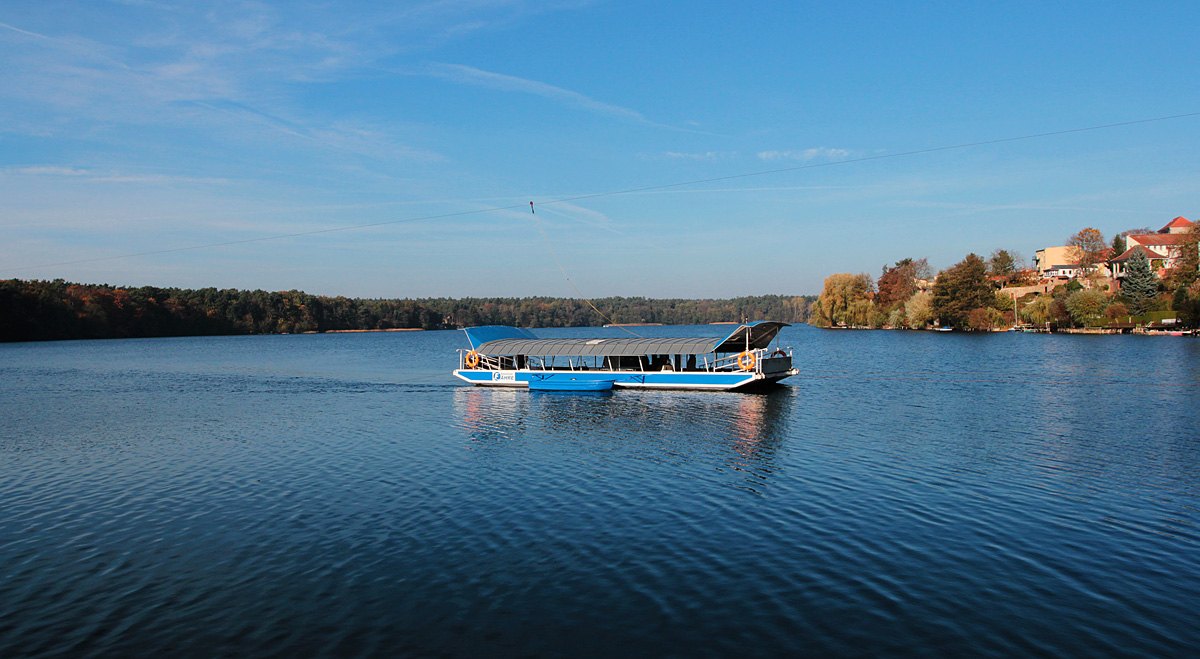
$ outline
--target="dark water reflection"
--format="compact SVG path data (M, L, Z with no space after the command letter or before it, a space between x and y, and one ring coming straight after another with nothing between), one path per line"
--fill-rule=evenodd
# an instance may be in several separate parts
M446 373L463 338L455 333L253 337L2 345L0 364L0 656L98 655L783 655L1186 655L1200 642L1200 341L1134 337L953 336L913 333L840 333L791 328L786 336L802 356L803 375L766 394L619 391L608 395L563 395L458 386ZM721 332L720 328L649 328L650 334Z

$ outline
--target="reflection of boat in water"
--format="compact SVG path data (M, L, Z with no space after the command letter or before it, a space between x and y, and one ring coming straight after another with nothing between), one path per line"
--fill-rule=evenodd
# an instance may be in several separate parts
M775 382L798 373L792 366L792 348L770 347L786 323L762 321L741 325L725 338L604 338L540 339L527 330L509 326L487 326L465 329L472 348L459 350L459 368L453 372L459 378L476 385L539 388L550 388L565 383L608 382L615 388L732 390Z
M794 437L797 410L802 397L797 387L771 387L749 392L662 391L646 390L634 393L541 394L510 387L456 387L452 394L456 429L476 452L476 459L491 460L498 452L528 455L526 451L584 451L593 459L599 455L621 455L654 470L663 467L688 469L714 458L725 467L699 477L761 493L770 488L783 467L778 460L782 446Z

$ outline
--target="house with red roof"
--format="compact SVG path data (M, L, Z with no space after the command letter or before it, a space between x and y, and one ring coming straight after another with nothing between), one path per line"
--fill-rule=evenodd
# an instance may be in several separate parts
M1134 245L1119 256L1109 259L1106 263L1109 277L1120 282L1126 275L1128 262L1136 253L1141 252L1150 262L1151 270L1157 272L1160 278L1167 267L1167 259L1159 253L1151 251L1142 245Z
M1182 253L1182 247L1193 240L1188 234L1196 224L1183 217L1176 217L1154 234L1133 234L1126 236L1127 250L1122 254L1106 260L1107 275L1119 284L1125 275L1128 260L1138 251L1143 252L1150 261L1152 269L1162 278L1167 271L1177 266Z
M1179 215L1157 232L1160 234L1174 234L1187 233L1196 224Z
M1165 267L1173 267L1180 256L1180 247L1190 241L1189 231L1195 224L1182 217L1176 217L1156 233L1152 234L1134 234L1126 237L1127 248L1139 245L1156 254L1170 261Z

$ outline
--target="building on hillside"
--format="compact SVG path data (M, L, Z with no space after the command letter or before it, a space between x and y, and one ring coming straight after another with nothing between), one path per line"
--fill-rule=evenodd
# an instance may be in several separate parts
M1023 282L1026 284L1031 284L1041 279L1040 273L1034 268L1022 268L1015 271L1010 277L1009 283L1011 286L1015 282Z
M1060 275L1047 275L1048 271L1058 268L1068 268L1073 270L1078 258L1074 255L1075 248L1068 246L1047 247L1036 251L1033 260L1034 266L1041 277L1052 276L1062 276ZM1070 276L1075 276L1073 272Z
M1106 265L1108 276L1119 283L1126 277L1128 261L1137 252L1142 252L1150 262L1151 270L1157 273L1161 279L1166 266L1167 259L1161 255L1148 249L1141 245L1134 245L1119 256L1106 261Z
M1127 250L1122 254L1111 258L1105 262L1108 277L1117 282L1117 290L1125 275L1128 261L1136 251L1142 251L1150 261L1152 270L1161 278L1171 269L1177 266L1182 253L1183 246L1190 242L1191 238L1188 233L1195 224L1183 217L1176 217L1156 233L1150 234L1135 234L1126 236Z
M1054 265L1047 268L1041 273L1042 278L1051 279L1059 278L1072 279L1079 275L1079 271L1077 266L1073 264L1064 264L1060 265Z
M1088 274L1079 266L1080 254L1079 248L1071 246L1055 246L1036 251L1033 261L1038 274L1042 278L1062 278L1072 279ZM1110 256L1112 250L1105 250L1097 254L1101 260L1093 269L1104 275L1103 260Z
M1196 224L1183 217L1176 217L1155 233L1126 235L1125 239L1127 248L1125 252L1118 255L1106 250L1101 256L1103 260L1094 274L1101 275L1097 285L1105 285L1104 278L1110 280L1114 290L1120 290L1121 280L1125 277L1128 260L1138 251L1143 251L1151 263L1152 270L1161 278L1179 263L1182 248L1193 240L1189 233ZM1086 274L1078 263L1078 249L1071 246L1045 247L1035 252L1034 264L1039 276L1044 279L1060 279L1064 281L1078 278Z
M1125 238L1128 247L1140 245L1172 261L1179 259L1181 246L1189 241L1190 236L1186 235L1195 224L1182 217L1175 218L1156 233L1152 234L1130 235ZM1174 263L1170 263L1167 267L1173 267Z

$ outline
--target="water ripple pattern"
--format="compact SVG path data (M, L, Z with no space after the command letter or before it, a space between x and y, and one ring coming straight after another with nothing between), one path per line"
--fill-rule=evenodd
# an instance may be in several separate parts
M801 375L764 394L628 391L570 394L467 387L448 374L465 339L458 331L0 344L0 656L815 656L1182 656L1200 645L1200 341L1161 337L1002 335L821 331L794 326L781 339L795 347ZM722 334L726 327L644 328L648 335ZM618 330L543 330L549 336L585 336Z

